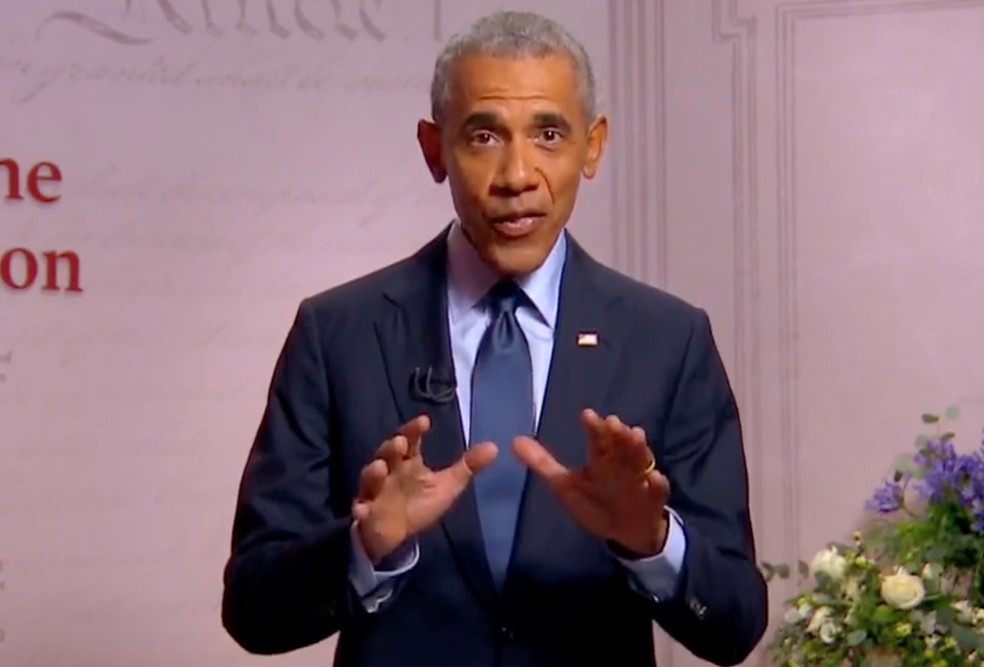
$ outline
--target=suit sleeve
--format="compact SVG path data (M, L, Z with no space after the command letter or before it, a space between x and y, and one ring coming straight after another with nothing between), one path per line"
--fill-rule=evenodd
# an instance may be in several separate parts
M351 554L351 517L335 510L332 501L331 457L329 415L331 401L316 323L308 305L302 302L279 356L270 385L267 403L243 472L233 526L231 553L225 569L221 620L228 633L241 647L255 654L278 654L313 644L338 631L348 615L355 613L357 601L348 579Z
M670 600L652 603L653 617L665 631L700 658L721 666L741 663L762 639L767 625L768 605L766 585L757 566L749 508L747 471L737 406L705 312L699 311L691 331L681 373L665 425L659 465L671 482L670 503L681 518L687 545L677 594Z

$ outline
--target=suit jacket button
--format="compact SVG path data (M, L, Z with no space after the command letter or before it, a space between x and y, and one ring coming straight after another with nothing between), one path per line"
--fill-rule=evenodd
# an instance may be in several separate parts
M499 629L498 633L500 640L507 643L515 640L515 631L510 627L506 625L502 625Z

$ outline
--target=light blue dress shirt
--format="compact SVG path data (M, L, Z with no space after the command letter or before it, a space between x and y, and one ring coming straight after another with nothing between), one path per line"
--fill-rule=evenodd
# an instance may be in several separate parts
M480 300L500 278L481 260L457 222L451 226L448 237L448 319L463 434L470 433L471 374L481 339L490 321L490 314L481 307ZM531 354L536 419L539 423L552 354L561 278L567 251L566 233L562 233L544 263L535 271L517 281L531 301L533 307L522 307L516 312L517 319L527 338ZM670 509L669 531L663 551L655 556L638 560L617 559L631 574L630 580L637 591L658 601L674 596L684 560L686 540L680 517ZM388 558L376 570L366 555L353 525L350 579L368 612L375 612L392 596L396 579L413 568L420 556L416 540L409 543Z

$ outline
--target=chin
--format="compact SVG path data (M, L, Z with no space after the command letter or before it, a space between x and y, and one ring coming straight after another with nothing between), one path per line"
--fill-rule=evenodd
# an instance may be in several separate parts
M550 249L514 247L492 247L485 254L484 260L503 278L516 278L530 273L541 267Z
M543 220L533 228L522 233L503 233L484 221L480 226L473 227L465 226L464 230L485 263L503 278L515 278L531 273L541 266L554 245L561 230L553 231L547 221Z

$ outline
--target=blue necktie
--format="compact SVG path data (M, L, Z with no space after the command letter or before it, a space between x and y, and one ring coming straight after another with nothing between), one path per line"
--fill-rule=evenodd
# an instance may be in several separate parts
M495 584L501 590L511 555L519 507L527 470L512 452L512 440L519 435L531 436L534 431L534 409L531 358L527 341L516 319L515 310L526 297L514 282L502 282L493 287L486 298L493 317L479 346L472 378L470 444L492 441L498 448L498 455L494 463L476 476L474 482L480 521L488 560Z

